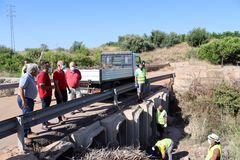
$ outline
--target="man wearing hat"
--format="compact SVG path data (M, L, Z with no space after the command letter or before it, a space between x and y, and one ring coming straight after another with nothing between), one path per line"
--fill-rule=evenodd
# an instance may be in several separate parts
M206 160L222 160L222 151L219 137L215 134L213 133L209 135L208 136L208 142L209 144L208 153L205 159Z

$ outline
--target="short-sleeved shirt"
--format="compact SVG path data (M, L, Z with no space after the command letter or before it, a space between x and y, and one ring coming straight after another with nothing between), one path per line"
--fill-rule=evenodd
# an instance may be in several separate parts
M37 81L38 90L40 98L44 98L47 97L52 96L52 88L42 89L40 85L40 84L44 83L46 87L47 86L51 86L51 81L49 76L47 72L41 71L38 76Z
M78 88L80 85L81 76L81 72L77 69L76 69L73 71L69 69L67 69L65 75L66 73L66 80L69 87L74 88Z
M20 79L19 83L19 87L24 89L25 93L25 97L28 98L35 99L37 96L37 89L36 84L34 78L31 74L27 73L25 73Z
M60 70L55 70L53 73L53 78L54 82L56 79L58 82L59 89L62 90L67 88L67 84L65 75L64 71Z

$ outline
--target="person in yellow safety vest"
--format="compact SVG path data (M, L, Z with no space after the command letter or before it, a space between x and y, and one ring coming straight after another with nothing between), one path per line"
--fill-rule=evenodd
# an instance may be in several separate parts
M156 113L156 117L157 129L159 133L160 137L158 138L162 138L162 135L167 127L167 114L166 110L164 110L162 105L160 104L161 105L157 108Z
M144 87L145 83L145 77L146 77L143 71L143 65L141 64L139 64L139 68L137 70L136 68L135 75L135 86L137 89L138 101L139 103L143 102L142 98L143 98Z
M142 66L143 66L142 70L145 77L145 84L147 79L146 78L146 74L145 61L142 61Z
M205 159L206 160L222 160L222 151L219 137L215 134L213 133L209 135L208 136L208 142L209 144L208 153Z
M160 158L160 159L165 160L166 160L166 159L168 155L168 160L172 160L172 152L174 145L173 141L171 139L167 138L163 139L158 141L157 142L154 146L153 148L152 146L152 150L157 152Z

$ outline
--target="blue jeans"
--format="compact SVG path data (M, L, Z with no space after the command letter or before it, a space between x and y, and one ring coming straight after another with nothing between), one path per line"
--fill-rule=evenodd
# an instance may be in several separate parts
M51 96L49 96L47 97L41 98L42 105L42 109L49 107L51 102ZM47 121L42 123L44 124L42 125L47 125Z
M27 105L27 107L23 107L23 103L21 98L18 94L17 99L17 101L18 105L22 111L22 114L25 114L33 111L34 104L34 100L26 97L25 98ZM31 128L24 128L24 137L28 137L26 136L31 132Z

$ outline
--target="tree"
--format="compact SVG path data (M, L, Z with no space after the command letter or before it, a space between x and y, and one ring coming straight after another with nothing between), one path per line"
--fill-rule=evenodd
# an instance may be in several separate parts
M48 50L48 45L47 44L43 44L43 42L40 46L40 47L42 50L43 51L48 51L49 49Z
M158 30L154 30L156 31L152 31L150 37L149 37L151 42L155 45L156 48L164 47L163 43L167 35L165 35L167 34Z
M232 63L236 64L239 60L240 62L240 38L236 37L225 37L227 38L220 39L216 39L212 41L207 44L203 45L199 48L198 53L199 58L208 60L212 63L216 64L220 64L223 66L224 63Z
M73 45L70 47L70 52L73 53L81 54L87 56L88 56L90 52L89 51L85 46L83 43L83 42L74 41Z
M1 45L0 46L0 54L13 54L14 53L12 49L5 47L7 46Z
M127 35L119 37L119 43L125 48L131 51L139 53L152 50L156 47L153 46L155 45L151 43L148 38L139 36L140 35Z
M188 33L186 39L188 44L193 47L198 47L203 44L207 43L209 40L209 34L205 29L199 28L195 28L197 29L194 29Z
M174 32L170 32L172 33L168 34L164 40L163 45L165 47L171 47L177 44L181 43L181 36L178 35Z

